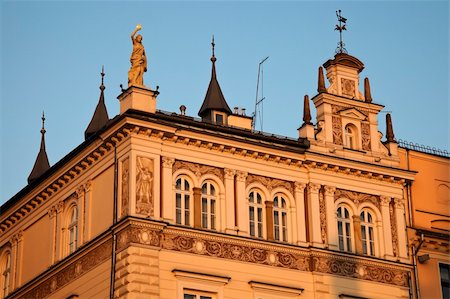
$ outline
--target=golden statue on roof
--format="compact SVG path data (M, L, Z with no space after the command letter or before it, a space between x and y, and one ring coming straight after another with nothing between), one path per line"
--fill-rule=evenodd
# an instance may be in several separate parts
M134 30L131 35L132 45L133 43L133 49L130 58L131 65L130 69L128 73L128 86L136 85L143 86L143 75L147 70L147 60L144 47L142 43L142 35L138 34L135 38L137 32L143 28L139 23Z

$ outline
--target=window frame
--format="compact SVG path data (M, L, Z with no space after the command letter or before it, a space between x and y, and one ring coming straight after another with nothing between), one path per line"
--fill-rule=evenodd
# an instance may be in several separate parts
M351 214L352 209L346 205L338 205L336 209L337 228L338 244L338 250L345 252L354 252L354 246L353 227L352 212ZM344 210L340 213L344 215L344 217L339 217L339 210L342 209ZM345 210L348 214L348 217L345 217ZM340 226L342 229L342 234L339 230ZM341 235L342 237L342 248L341 245Z
M175 215L174 220L176 224L186 226L193 226L193 215L194 213L193 208L194 204L193 203L194 199L193 194L193 183L187 175L180 175L176 177L174 185ZM177 210L180 209L180 223L178 222L177 215ZM181 181L180 185L182 189L177 189L177 184L178 180L182 180ZM180 208L178 208L178 198L178 194L180 199ZM188 207L186 210L186 198L188 196ZM186 182L188 185L188 190L185 190L186 186ZM185 221L187 216L188 222Z
M358 128L352 123L347 123L344 127L344 146L350 149L358 150L359 149ZM349 130L350 132L347 131Z
M219 206L220 202L219 189L216 183L213 180L207 179L202 182L201 187L200 209L201 217L201 228L205 229L213 230L218 231ZM206 193L204 193L204 187L206 184ZM213 189L213 195L211 192Z
M71 254L77 250L79 246L79 209L77 205L75 204L70 204L68 209L67 218L67 228L66 241L67 255ZM74 210L75 212L75 220L74 217Z
M1 297L0 298L4 298L8 296L11 292L12 278L11 274L12 270L12 254L10 249L9 248L4 251L1 257L0 264L1 276L0 287L1 285L0 293Z
M363 255L373 256L377 256L376 243L376 222L375 213L369 209L363 208L360 212L361 239L363 251ZM370 231L372 231L372 238L370 238Z
M261 239L265 238L265 213L264 202L265 200L262 192L255 188L253 188L249 191L247 199L249 218L249 236L256 238L261 238ZM252 234L252 225L253 223L254 234ZM258 202L258 195L260 199L260 202ZM253 201L249 200L253 197ZM259 220L259 216L261 216L260 222ZM251 215L253 215L253 221L251 216ZM256 201L254 200L256 195Z
M289 242L288 227L289 227L288 222L288 214L287 196L282 193L276 193L273 198L273 226L274 234L273 236L275 241L284 242ZM281 198L280 204L279 206L278 202ZM278 224L276 222L278 218Z

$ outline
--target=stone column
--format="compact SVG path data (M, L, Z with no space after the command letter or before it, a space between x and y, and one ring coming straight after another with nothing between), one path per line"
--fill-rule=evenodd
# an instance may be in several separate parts
M297 221L297 244L305 246L307 245L306 230L308 229L306 221L305 212L306 214L305 207L304 190L307 184L299 182L295 182L295 200L297 209L296 213Z
M21 276L22 266L21 261L23 261L23 233L24 232L20 231L12 237L12 242L13 246L12 250L11 259L12 264L11 265L11 290L19 287L22 285Z
M325 190L324 197L325 195L326 214L327 232L327 236L328 248L334 250L338 250L338 232L337 227L336 210L334 202L334 195L336 188L332 186L325 186Z
M200 228L202 227L201 220L202 215L201 214L201 199L202 189L197 187L194 187L193 189L194 205L194 212L193 210L194 216L194 227L196 228Z
M64 221L62 213L64 208L64 203L61 199L55 206L56 212L56 236L55 240L56 246L55 253L56 253L55 257L55 261L57 261L61 260L64 256L64 251L66 228L64 228Z
M231 169L224 169L225 177L225 183L224 181L225 189L225 213L222 213L222 216L225 216L225 232L234 234L236 233L235 226L236 228L235 217L235 193L234 179L236 171Z
M362 238L361 231L361 223L360 216L358 215L353 215L352 218L353 222L354 234L355 248L355 252L358 254L363 254Z
M398 239L399 255L400 258L407 258L408 256L406 238L406 226L405 219L404 200L399 198L395 198L394 200L395 206L395 213L397 228Z
M274 229L273 210L273 201L264 201L265 205L266 223L266 232L267 240L274 240Z
M175 218L174 195L174 190L172 172L172 167L175 161L175 158L166 157L162 157L162 185L161 189L162 193L162 201L161 199L162 207L162 218L166 221L173 222Z
M83 229L83 233L85 234L84 238L85 242L89 241L91 238L91 212L92 192L92 181L90 180L86 182L84 190L85 190L84 201L85 201L84 208L85 208L84 215L83 214L84 218L85 229Z
M309 183L308 188L308 214L309 224L308 222L310 241L313 246L323 247L321 236L320 208L319 195L320 185L313 183Z
M389 206L391 199L390 197L384 196L380 196L380 200L382 219L381 218L382 224L382 232L380 237L380 244L384 245L384 253L386 256L393 257L392 233L391 228L390 214L389 210ZM381 243L383 240L384 238L384 243Z
M236 171L236 198L237 196L236 203L236 207L238 232L239 235L247 235L249 230L249 220L247 200L246 188L245 184L248 173L243 171Z
M76 193L78 205L78 242L77 247L81 246L84 242L85 230L85 216L84 218L85 210L85 199L84 201L85 190L84 186L80 186L79 188L78 186Z
M58 233L57 228L56 214L57 214L56 208L57 207L53 206L52 207L48 209L47 213L50 219L50 230L51 250L51 264L54 264L56 260L56 254L57 242L56 237Z

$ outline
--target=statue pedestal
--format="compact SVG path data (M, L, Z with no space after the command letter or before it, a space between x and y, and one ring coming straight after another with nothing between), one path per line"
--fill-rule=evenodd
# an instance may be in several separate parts
M144 86L136 86L132 85L132 86L125 90L117 97L120 103L120 114L122 114L129 109L139 110L151 113L156 113L156 99L158 92L150 89Z

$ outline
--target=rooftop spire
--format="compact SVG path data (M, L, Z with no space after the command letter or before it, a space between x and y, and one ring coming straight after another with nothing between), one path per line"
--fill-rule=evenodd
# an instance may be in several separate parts
M215 110L224 112L228 114L233 114L227 103L224 97L217 79L215 65L216 60L214 49L215 51L215 47L214 36L213 34L211 43L212 47L212 55L211 59L212 65L212 69L211 78L206 95L202 105L198 113L198 115L204 119L209 119L211 110Z
M31 172L28 178L28 182L29 184L36 180L38 178L46 171L50 168L49 162L48 159L45 148L45 136L44 136L46 132L45 127L45 116L43 111L42 116L42 129L40 130L41 134L41 141L40 150L37 156L35 163Z
M392 121L390 113L387 113L386 116L386 134L387 142L391 143L396 143L394 134L393 129Z
M309 99L308 95L305 95L304 98L304 103L303 120L304 124L312 124L311 121L311 115L310 110Z
M104 83L104 78L105 74L104 72L104 68L102 65L101 80L101 84L99 88L101 92L100 93L100 97L94 113L92 118L85 132L85 139L87 139L105 126L109 122L109 118L106 107L104 101L104 92L105 88Z
M317 91L318 93L322 93L327 91L325 85L324 75L323 72L323 68L320 66L318 70L318 87Z
M372 98L371 93L369 79L366 77L364 80L364 90L365 102L370 103L372 102Z
M342 40L342 31L345 31L346 29L346 23L347 19L341 16L341 10L336 11L336 13L338 20L339 24L336 24L335 30L339 31L340 35L340 40L336 49L336 53L347 53L347 50L345 49L345 45Z

